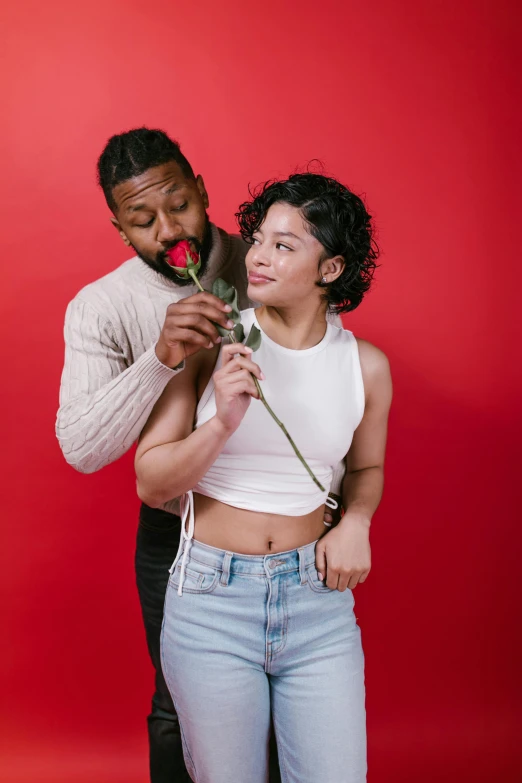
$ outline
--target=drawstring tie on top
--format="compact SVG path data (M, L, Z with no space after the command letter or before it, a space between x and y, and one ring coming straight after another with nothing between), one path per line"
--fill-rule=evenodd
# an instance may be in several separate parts
M171 575L174 571L181 556L182 556L180 574L180 579L177 593L181 597L184 580L186 565L193 539L195 523L194 508L194 499L192 490L189 491L180 497L180 503L182 510L181 530L180 541L176 557L169 571ZM187 520L188 522L188 530L187 527Z
M325 505L331 509L334 510L338 509L338 503L335 499L330 496L328 496L325 501ZM332 527L332 522L327 522L323 519L323 524L328 527Z

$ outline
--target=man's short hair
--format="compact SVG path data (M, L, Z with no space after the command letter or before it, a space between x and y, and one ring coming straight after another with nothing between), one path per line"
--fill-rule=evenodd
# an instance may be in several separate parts
M109 208L114 212L116 206L113 196L113 190L115 186L129 179L140 175L149 169L172 161L177 162L185 177L194 179L194 173L190 164L181 151L178 143L170 138L164 131L142 127L112 136L108 141L98 161L97 168L98 182L104 193Z

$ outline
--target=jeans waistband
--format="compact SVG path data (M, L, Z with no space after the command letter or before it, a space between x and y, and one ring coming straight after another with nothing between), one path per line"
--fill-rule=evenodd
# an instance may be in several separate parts
M272 554L260 555L246 555L220 549L204 544L193 539L190 551L190 559L215 568L223 572L255 576L274 576L288 572L304 570L315 563L315 549L317 541L313 541L309 544L292 550Z
M169 571L171 575L181 559L181 568L178 595L182 595L185 571L189 557L194 560L200 557L202 563L220 569L222 573L222 582L227 584L230 573L270 577L293 571L299 571L302 584L306 579L305 574L306 568L312 565L315 561L315 546L317 541L296 549L272 555L249 556L218 549L201 543L194 540L195 521L194 516L194 499L192 491L188 491L182 498L182 511L180 543L176 557Z

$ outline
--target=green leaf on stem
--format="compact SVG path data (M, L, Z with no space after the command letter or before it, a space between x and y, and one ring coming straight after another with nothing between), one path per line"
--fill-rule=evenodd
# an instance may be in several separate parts
M235 326L233 330L232 330L234 334L236 342L241 343L244 341L245 335L243 326L240 322L235 325Z
M222 279L218 278L214 280L212 287L212 294L221 299L226 303L230 303L229 300L233 298L234 287Z
M252 325L247 339L244 346L251 348L253 352L256 352L259 348L261 344L261 333L259 329L254 325Z
M216 328L218 332L221 337L228 337L230 334L230 330L226 329L220 325L216 323L213 324Z
M212 293L226 303L232 308L230 313L228 313L228 318L233 321L236 325L240 324L240 313L238 305L238 297L236 289L225 281L220 278L217 278L212 285ZM230 335L230 330L228 330L216 323L216 328L221 336L225 337Z
M237 292L235 288L233 288L233 297L227 302L232 308L231 312L227 316L237 324L241 322L241 318L238 303L238 296Z

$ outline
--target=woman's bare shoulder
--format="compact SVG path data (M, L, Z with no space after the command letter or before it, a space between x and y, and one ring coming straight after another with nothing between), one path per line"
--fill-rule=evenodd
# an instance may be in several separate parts
M358 348L361 367L365 388L368 389L375 384L380 384L389 382L391 378L390 364L387 355L378 347L364 339L356 337Z

